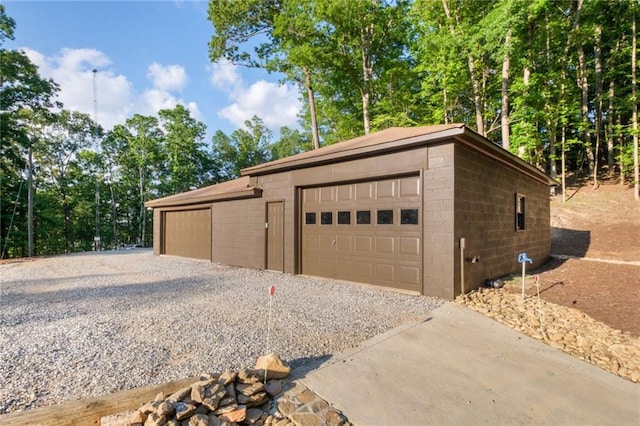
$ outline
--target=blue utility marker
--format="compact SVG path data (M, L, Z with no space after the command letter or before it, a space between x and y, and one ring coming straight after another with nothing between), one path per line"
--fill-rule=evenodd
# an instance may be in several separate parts
M533 263L533 259L529 258L527 253L525 251L524 253L520 253L518 256L518 263L522 263L526 262Z
M525 295L525 267L527 262L529 263L533 263L533 259L529 258L528 254L525 252L518 254L518 257L517 261L522 264L522 299L524 299Z

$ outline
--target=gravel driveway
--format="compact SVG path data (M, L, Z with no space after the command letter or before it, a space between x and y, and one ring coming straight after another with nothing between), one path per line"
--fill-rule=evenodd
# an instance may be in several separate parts
M273 300L270 348L296 368L338 352L343 351L401 324L424 319L430 311L443 304L443 300L402 294L336 281L224 266L196 260L153 256L150 250L136 249L127 251L75 254L0 265L0 413L100 395L130 388L150 385L211 372L253 366L258 355L266 351L269 300L268 287L275 284L277 290Z

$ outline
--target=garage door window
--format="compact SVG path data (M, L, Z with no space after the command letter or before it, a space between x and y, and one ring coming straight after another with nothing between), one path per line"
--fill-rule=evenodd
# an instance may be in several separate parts
M321 225L331 225L333 222L333 213L331 212L321 212Z
M417 225L418 223L418 209L401 209L401 224L406 225Z
M316 213L314 212L309 212L305 213L305 224L310 225L315 225L316 223Z
M349 225L351 222L351 212L349 211L338 211L337 216L338 224L340 225L344 224L345 225Z
M389 224L393 224L393 210L378 210L377 213L377 224L382 225Z
M357 224L367 224L367 225L371 223L371 212L369 211L357 211L356 214L356 220Z

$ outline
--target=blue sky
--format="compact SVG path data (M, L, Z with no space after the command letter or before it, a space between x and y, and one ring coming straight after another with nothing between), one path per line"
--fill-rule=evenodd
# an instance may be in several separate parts
M16 21L15 41L6 42L6 47L23 49L40 70L40 75L53 78L61 87L59 98L67 109L78 110L93 115L93 68L98 70L95 79L97 91L97 121L107 129L136 113L154 116L161 108L170 108L180 103L189 108L193 116L207 124L208 141L217 129L229 134L254 115L259 115L275 133L282 126L297 127L297 115L300 109L299 95L295 86L278 84L278 76L221 62L212 65L208 57L208 43L213 33L213 27L207 17L208 1L4 1L6 13Z

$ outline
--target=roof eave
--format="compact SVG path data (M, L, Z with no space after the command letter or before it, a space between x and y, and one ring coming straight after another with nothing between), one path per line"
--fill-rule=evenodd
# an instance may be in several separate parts
M208 195L197 196L186 199L167 200L163 202L163 199L149 201L145 203L145 207L154 208L185 206L190 206L215 202L222 201L242 199L253 198L258 198L262 196L262 188L252 187L244 190L227 193Z
M241 176L255 176L326 164L345 161L360 157L367 156L373 153L379 154L413 147L422 145L442 139L450 138L464 134L465 127L457 127L433 133L430 133L362 147L358 147L343 151L329 153L301 159L296 159L271 165L267 164L250 167L241 170Z

